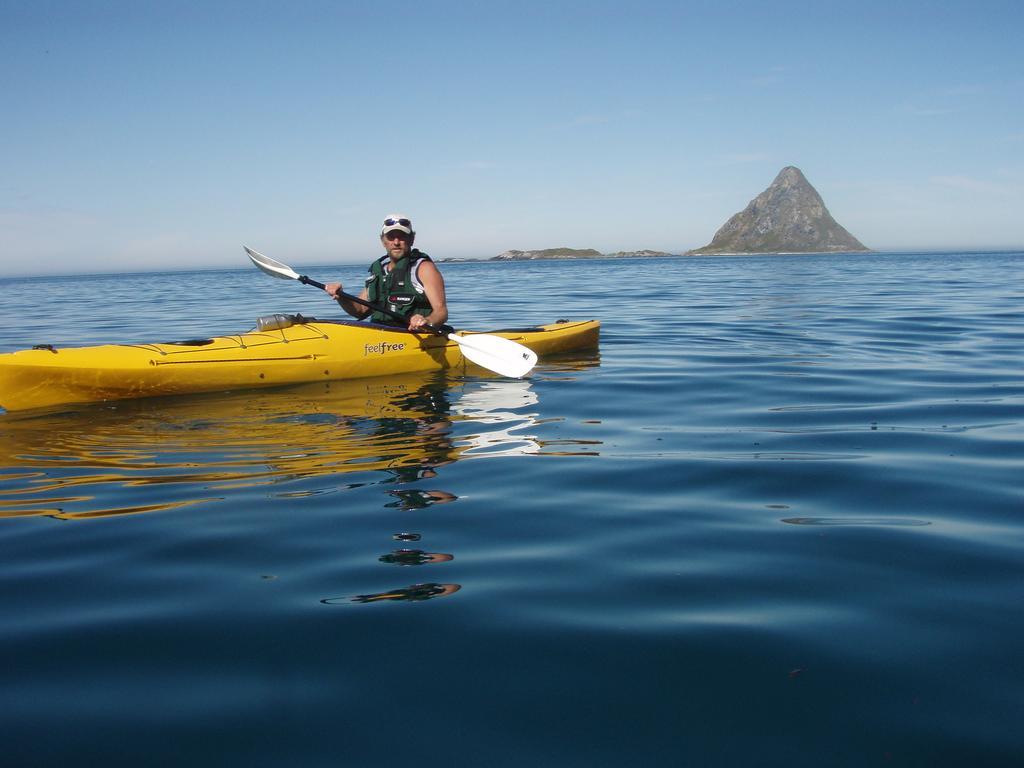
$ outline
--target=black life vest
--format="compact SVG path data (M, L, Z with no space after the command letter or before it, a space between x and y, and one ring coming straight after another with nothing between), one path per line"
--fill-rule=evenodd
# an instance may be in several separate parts
M431 262L432 258L416 249L412 249L410 253L398 260L390 271L385 268L391 260L388 254L371 264L366 282L367 297L370 302L385 305L389 310L407 319L416 313L427 317L433 309L420 283L415 277L419 265L424 261ZM373 310L370 316L372 322L390 325L404 326L406 324L389 315Z

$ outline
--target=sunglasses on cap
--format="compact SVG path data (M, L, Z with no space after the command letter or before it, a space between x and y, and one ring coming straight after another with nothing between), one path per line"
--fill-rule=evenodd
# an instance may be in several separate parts
M392 226L396 226L411 227L411 220L407 218L388 218L384 220L384 226L387 227Z

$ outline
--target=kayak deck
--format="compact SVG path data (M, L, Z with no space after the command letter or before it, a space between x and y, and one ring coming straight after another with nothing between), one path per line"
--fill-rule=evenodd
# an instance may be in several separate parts
M60 348L47 347L0 354L0 406L9 411L63 404L276 386L322 380L362 378L448 368L466 364L459 345L443 336L415 334L403 329L367 323L305 319L286 328L179 342ZM529 328L509 329L487 332L523 344L541 356L595 347L599 338L599 321L563 321ZM472 332L459 332L471 338Z

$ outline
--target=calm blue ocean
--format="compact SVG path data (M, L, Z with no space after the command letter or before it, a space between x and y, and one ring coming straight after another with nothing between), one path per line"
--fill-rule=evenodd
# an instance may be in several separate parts
M454 326L482 330L571 318L603 321L600 351L544 361L527 381L471 372L0 414L0 760L4 766L104 765L395 766L424 761L449 766L1012 766L1024 758L1024 253L902 253L849 256L690 258L445 265ZM329 318L338 312L321 292L242 268L228 271L0 280L0 352L37 344L166 341L247 330L259 315L287 311ZM309 268L311 276L359 285L363 267Z

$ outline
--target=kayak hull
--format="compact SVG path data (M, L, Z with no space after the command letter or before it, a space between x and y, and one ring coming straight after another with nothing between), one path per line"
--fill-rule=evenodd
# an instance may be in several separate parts
M64 404L278 386L315 381L364 378L466 366L459 344L441 336L414 334L402 329L364 323L309 320L276 330L170 343L36 349L0 354L0 407L10 411ZM591 348L598 345L599 325L598 321L565 321L536 327L488 332L524 344L540 356Z

